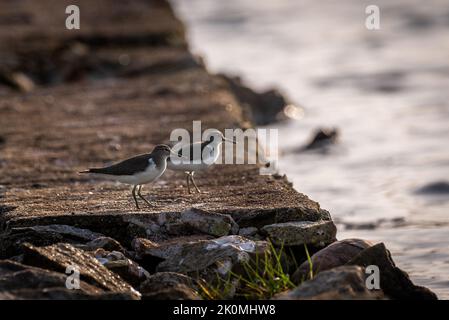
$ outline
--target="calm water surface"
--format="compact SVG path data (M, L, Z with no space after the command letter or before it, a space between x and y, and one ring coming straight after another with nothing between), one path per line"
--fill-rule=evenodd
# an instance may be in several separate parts
M346 0L342 1L233 0L221 1L199 0L173 0L178 14L187 23L192 51L204 56L211 71L238 74L254 88L262 89L272 86L280 88L304 113L301 118L279 125L281 150L280 171L286 173L297 190L320 202L340 225L339 238L357 237L386 242L398 265L408 271L415 282L431 287L441 298L449 298L449 195L416 195L415 190L429 183L449 179L449 2L441 0L419 1L415 0L379 1ZM317 127L337 127L340 132L340 142L326 153L301 153L293 151L304 144ZM365 6L375 4L381 8L381 30L371 32L365 28Z

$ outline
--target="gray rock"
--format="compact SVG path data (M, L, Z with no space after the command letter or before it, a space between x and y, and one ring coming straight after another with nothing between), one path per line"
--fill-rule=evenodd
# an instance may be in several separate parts
M20 254L23 243L30 243L37 246L45 246L61 242L64 242L74 244L81 244L103 236L102 234L93 232L89 230L66 225L52 224L54 225L42 225L27 227L23 227L13 228L0 236L0 257L8 257Z
M183 274L174 272L157 272L149 277L141 286L141 292L146 291L142 288L149 288L154 285L159 285L168 286L178 284L183 284L191 287L195 289L198 289L196 284L196 280Z
M234 234L238 232L238 226L231 217L230 215L209 212L195 208L191 208L180 213L160 213L158 221L159 225L164 226L167 233L171 235L182 235L195 233L203 233L218 237L228 235L230 232Z
M0 70L0 84L4 84L16 90L23 92L28 92L32 91L35 87L35 85L32 79L22 72L12 72L10 71Z
M122 253L126 253L126 251L120 243L116 240L112 238L108 237L99 237L83 245L78 245L75 247L88 251L94 251L101 248L107 251L117 251Z
M303 198L303 203L297 207L281 208L258 209L252 210L242 210L234 209L229 211L229 213L240 227L240 228L253 227L261 228L266 225L278 223L297 221L324 221L322 220L330 221L331 217L329 212L320 208L319 204L312 201L303 195L299 195ZM284 183L290 184L286 178L276 178L284 180Z
M252 237L256 235L258 231L258 228L252 227L246 227L248 228L244 228L240 229L238 234L241 236L246 237Z
M196 291L189 287L183 284L176 284L176 285L165 287L155 287L150 291L146 292L142 299L149 300L201 300L201 298Z
M60 272L65 272L68 266L77 266L82 279L87 282L103 289L106 291L130 294L136 298L140 298L140 294L135 290L119 276L109 270L90 254L82 250L76 248L69 244L61 243L44 247L36 247L30 244L24 244L24 262L25 264Z
M220 75L220 77L228 83L229 87L243 106L245 113L247 113L247 117L251 119L257 125L266 125L281 120L285 120L286 118L282 111L287 104L285 97L278 91L274 89L271 89L264 92L256 92L243 84L242 83L240 78L236 77L230 77L226 75Z
M209 235L217 237L232 234L238 234L238 226L230 215L218 213L210 212L194 208L189 209L181 212L164 212L157 215L137 217L136 216L124 218L128 224L128 233L134 235L133 237L147 238L154 241L159 241L171 239L175 236L202 235Z
M416 194L431 195L449 195L449 182L445 181L437 181L428 184L416 190L415 191Z
M332 145L336 144L339 136L339 130L335 128L318 128L315 132L310 140L305 146L300 149L303 150L310 150L323 149L327 148Z
M149 277L150 278L140 285L140 291L142 295L142 299L153 299L151 300L159 299L182 300L198 300L200 298L197 292L198 288L195 280L183 274L172 272L159 272Z
M66 283L67 275L60 273L26 265L7 260L4 260L0 262L0 299L16 300L19 299L77 299L135 299L135 296L125 293L118 293L108 292L103 289L91 285L80 279L80 288L76 290L71 290L66 288Z
M210 240L214 238L206 235L207 236L190 236L176 237L166 241L158 242L143 238L137 238L132 241L132 247L135 251L135 254L138 259L142 259L149 256L156 257L162 259L167 259L176 254L178 254L182 246L186 243L195 242L201 240Z
M112 271L116 273L123 279L136 288L140 286L141 283L150 277L150 273L138 264L125 256L122 252L116 251L109 252L101 248L92 252L93 256L102 264L107 268Z
M282 300L341 300L378 299L383 297L381 290L370 291L366 288L365 281L365 273L363 268L356 266L341 266L327 271L323 271L311 280L306 281L294 289L290 291L276 295L273 299Z
M90 231L91 230L79 228L67 225L60 225L54 224L52 225L48 225L36 226L21 228L19 229L26 230L32 230L36 232L42 232L57 233L63 235L63 236L86 241L91 241L95 239L103 236L102 234Z
M328 246L312 255L311 260L312 260L313 274L328 270L336 267L344 265L365 249L373 245L371 242L359 239L347 239L332 243ZM292 276L292 281L297 284L301 282L302 280L307 279L310 271L310 266L308 261L304 261L299 267Z
M348 262L348 265L355 265L365 267L372 265L378 266L380 273L380 287L388 297L394 299L427 300L434 300L438 299L436 295L427 288L414 285L407 273L406 273L397 267L391 257L391 255L383 243L379 243L362 251L361 253Z
M332 221L319 221L317 222L303 221L301 222L294 222L278 223L264 226L262 230L270 239L275 245L283 245L290 246L308 244L324 246L326 244L332 243L335 239L336 233L336 227Z
M33 289L28 289L12 290L8 292L0 292L0 300L133 300L136 298L132 295L127 293L109 292L105 292L98 294L89 294L79 290L72 290L65 288L45 288L37 290Z

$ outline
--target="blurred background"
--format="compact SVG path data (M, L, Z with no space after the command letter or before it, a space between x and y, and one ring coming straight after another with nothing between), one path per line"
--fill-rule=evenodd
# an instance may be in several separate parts
M279 129L280 157L279 170L286 173L298 191L305 193L328 210L339 225L338 239L356 237L385 242L392 252L397 264L409 272L413 280L432 289L442 298L449 298L449 19L449 2L445 0L420 1L416 0L376 1L347 0L341 1L233 0L221 1L199 0L172 0L178 15L186 22L193 52L203 56L210 71L240 76L250 87L262 90L274 86L284 92L294 106L286 112L291 119L271 126ZM368 30L365 26L367 5L377 5L380 9L380 30ZM304 148L320 128L324 130L325 141L314 148Z

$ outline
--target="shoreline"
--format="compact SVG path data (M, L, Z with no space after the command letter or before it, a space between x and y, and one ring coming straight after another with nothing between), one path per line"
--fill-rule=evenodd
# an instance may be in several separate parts
M312 255L332 246L347 249L348 244L335 242L336 229L328 212L317 203L294 189L285 177L258 175L258 165L215 166L208 175L198 175L198 182L209 191L205 194L186 195L183 176L167 172L163 179L150 188L153 208L136 213L126 195L126 187L100 182L74 174L90 164L96 165L146 151L156 144L167 141L171 128L190 127L193 120L200 119L208 128L246 127L251 124L247 118L249 101L261 102L257 95L246 90L239 95L228 80L208 73L202 64L187 49L182 24L174 15L168 3L160 0L150 2L134 1L120 22L128 27L126 32L118 26L98 25L98 17L109 21L124 8L118 3L104 11L100 0L92 8L90 0L77 1L83 12L89 12L80 33L59 32L59 24L65 19L63 4L41 1L39 8L18 8L31 17L41 14L53 18L55 25L40 25L44 20L31 18L32 25L17 25L14 37L0 33L2 57L19 57L1 68L6 81L0 83L1 106L0 134L2 138L0 226L0 271L12 286L0 286L0 298L27 299L110 299L170 298L201 299L194 275L199 273L210 284L216 272L228 276L256 254L272 254L268 240L281 248L285 242L294 253L287 258L286 274L297 274L293 259L305 262L304 245ZM371 246L364 243L343 262L318 275L337 278L340 287L359 288L364 281L364 262L378 259L384 264L389 281L399 276L403 281L400 288L381 287L388 297L435 298L430 291L415 286L388 259L388 252L380 246ZM310 280L316 298L383 298L383 292L356 291L348 296L331 291ZM71 291L66 286L64 270L75 265L83 276L80 291ZM48 287L21 282L17 270L29 272L36 279L47 279ZM305 298L295 292L300 286L287 292L288 299ZM356 282L347 282L343 275L353 275ZM41 64L27 64L29 57ZM283 102L276 99L275 109ZM31 30L44 30L39 35ZM396 290L405 290L402 296Z
M192 50L202 54L213 72L227 72L240 75L251 87L262 89L273 86L280 88L303 110L298 119L278 126L285 145L280 167L297 189L308 195L330 211L341 236L368 238L389 229L385 236L373 236L377 240L384 240L397 258L400 267L409 272L413 280L436 291L442 298L446 298L448 259L445 249L448 243L444 233L447 222L447 183L443 177L447 169L447 152L440 147L445 144L447 115L447 104L438 88L447 86L447 79L431 67L435 64L446 70L445 50L437 50L436 44L447 38L447 31L439 22L445 9L441 1L433 1L433 7L429 9L417 2L392 4L387 1L380 1L378 6L393 13L385 21L384 30L379 32L366 31L361 24L361 4L354 0L337 6L329 2L316 6L305 4L264 2L259 4L234 1L209 5L207 1L197 0L188 5L181 1L173 1L175 8L188 26ZM296 152L317 128L338 128L340 139L320 156L320 150L303 155ZM354 228L371 228L381 221L381 228L374 231L355 230L346 232L338 223L345 222ZM308 30L321 30L329 41L323 48L320 37L313 37ZM425 17L428 25L411 26L417 16ZM429 46L420 46L425 33ZM416 233L406 231L413 226L417 228ZM369 47L371 41L379 45L375 48ZM432 271L421 267L424 262ZM390 225L402 227L398 229L390 229ZM342 28L338 30L332 28L337 24ZM422 70L428 70L424 80ZM395 230L402 236L395 238ZM327 19L332 11L333 20ZM396 71L402 75L395 78ZM400 34L400 39L393 37Z

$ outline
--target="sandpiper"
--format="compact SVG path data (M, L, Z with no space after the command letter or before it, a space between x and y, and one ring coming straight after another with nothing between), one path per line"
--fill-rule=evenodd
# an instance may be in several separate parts
M228 141L236 144L235 141L225 138L223 134L218 130L210 130L210 136L206 141L198 142L182 146L173 151L177 152L178 158L174 162L172 158L168 158L167 167L168 169L176 171L183 171L186 173L186 177L188 192L191 193L190 180L199 194L201 192L194 180L194 173L197 171L202 171L207 169L216 162L220 155L221 144L225 141ZM194 150L200 147L200 152ZM187 153L189 158L187 160Z
M127 184L133 185L132 193L137 209L140 209L136 195L136 191L137 189L137 194L145 203L151 207L149 201L144 198L141 193L142 185L149 183L156 180L163 174L167 167L167 158L173 153L169 146L161 144L156 146L151 153L139 155L125 160L111 166L100 168L93 168L79 173L90 173L102 178L116 181Z

